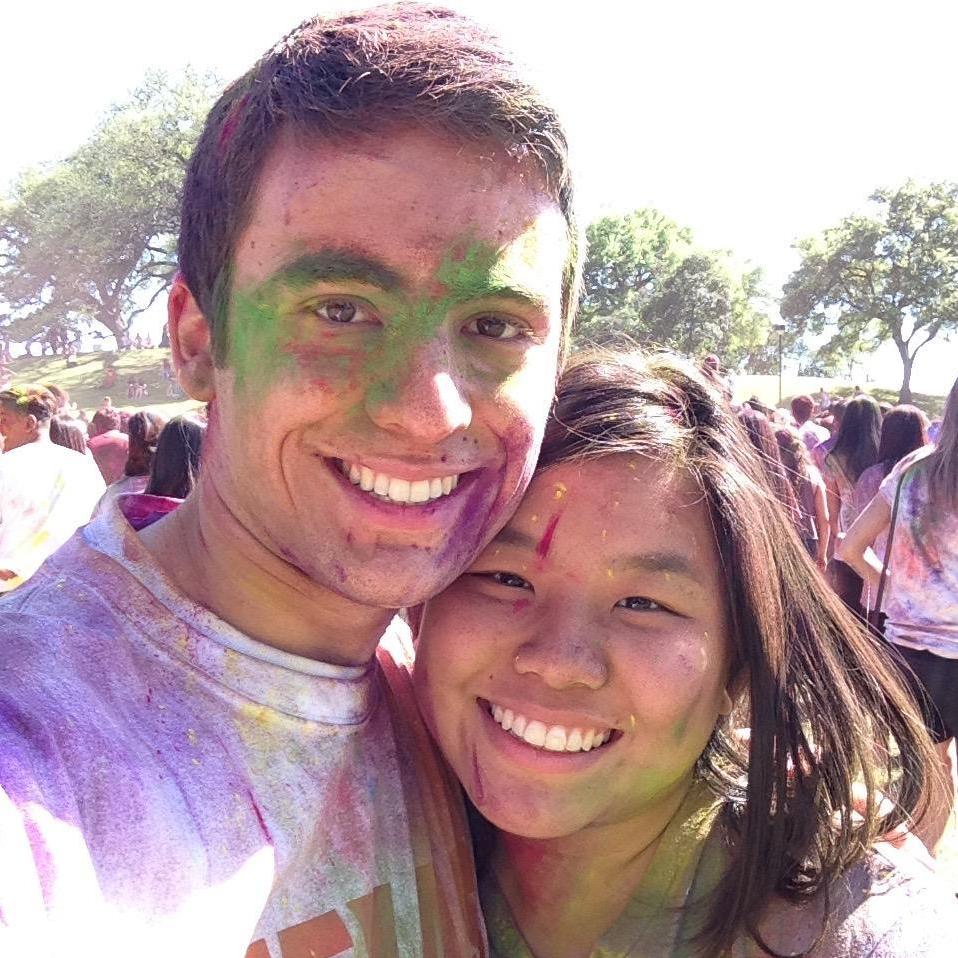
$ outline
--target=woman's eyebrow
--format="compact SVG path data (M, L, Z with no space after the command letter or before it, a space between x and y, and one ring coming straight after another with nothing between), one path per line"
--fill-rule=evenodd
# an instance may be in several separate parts
M678 575L691 580L696 583L700 583L701 575L685 555L675 552L655 552L635 554L627 556L618 563L624 570L635 570L660 574L671 574Z
M534 550L538 544L539 538L523 532L511 526L507 526L492 540L493 544L511 546L530 550Z

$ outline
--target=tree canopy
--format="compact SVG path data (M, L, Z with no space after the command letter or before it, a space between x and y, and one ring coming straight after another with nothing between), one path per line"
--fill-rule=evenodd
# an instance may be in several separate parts
M897 190L877 190L871 197L869 211L844 218L839 224L797 244L803 261L785 285L781 313L801 333L827 337L818 353L827 360L868 352L890 339L897 347L904 368L899 400L907 403L911 398L911 375L915 357L929 342L958 328L958 183L936 183L925 187L909 181Z
M762 310L761 270L736 268L729 253L696 247L691 232L654 210L640 209L622 216L605 217L587 227L587 251L576 337L578 343L605 343L623 336L642 344L666 346L693 357L717 353L727 366L735 367L767 341L769 324Z
M175 254L179 200L185 168L218 84L214 77L188 72L175 84L163 73L151 73L127 101L111 108L86 142L68 158L50 167L26 171L15 183L10 197L0 205L0 297L10 305L5 334L16 341L42 340L60 349L83 328L100 327L116 337L118 346L126 346L131 322L167 288L176 269Z

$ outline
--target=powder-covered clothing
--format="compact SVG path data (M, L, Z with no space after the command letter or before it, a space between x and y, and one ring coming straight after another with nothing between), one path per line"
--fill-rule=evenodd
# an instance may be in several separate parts
M907 854L882 843L829 889L830 909L827 925L822 900L797 906L775 898L758 925L761 937L780 954L805 954L804 958L946 958L954 956L954 932L958 918L958 907L952 894L925 866ZM709 904L710 896L727 868L730 853L720 814L721 804L704 786L696 785L661 838L648 871L618 919L593 949L592 958L691 958L701 956L694 938ZM482 881L481 894L493 958L534 958L513 919L503 893L491 873ZM745 932L721 958L765 958L767 953Z
M887 591L889 596L883 603L887 617L885 633L887 639L905 647L927 651L948 658L958 658L958 514L929 506L927 458L934 452L933 447L923 447L901 461L881 484L880 493L892 509L899 477L904 475L898 515L894 533Z
M6 592L19 586L37 570L44 560L68 540L80 525L88 522L104 489L103 481L93 461L83 454L48 441L37 441L20 446L0 456L0 569L16 573L16 577L0 581L0 592Z
M854 496L854 483L833 455L827 454L824 460L824 464L821 470L824 478L830 479L835 483L840 499L840 507L838 527L841 534L845 533L851 526L859 514L855 507Z
M111 502L121 495L143 493L149 483L150 475L141 475L137 476L126 476L109 485L96 508L97 515L108 508Z
M129 496L84 528L0 609L0 954L37 957L86 955L110 958L276 958L481 956L485 947L466 826L457 785L441 762L418 716L409 680L408 632L396 619L375 660L362 667L335 666L282 652L252 640L179 593L154 563L120 509L141 517L168 509L170 500Z
M830 439L830 432L825 428L810 419L797 428L798 433L806 447L810 452L818 445Z

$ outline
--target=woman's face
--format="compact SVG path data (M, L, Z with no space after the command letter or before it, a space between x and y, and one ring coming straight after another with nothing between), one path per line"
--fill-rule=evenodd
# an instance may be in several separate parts
M701 492L688 476L638 456L619 454L588 462L554 466L536 475L515 517L464 575L425 607L417 653L416 683L422 709L436 739L478 809L499 828L524 836L542 838L568 835L588 827L625 822L672 803L685 788L720 714L728 712L729 651L720 566L709 517Z

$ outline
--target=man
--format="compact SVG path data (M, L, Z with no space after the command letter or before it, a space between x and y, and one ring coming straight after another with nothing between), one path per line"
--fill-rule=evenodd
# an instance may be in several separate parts
M829 438L828 430L814 422L811 418L815 408L815 404L811 397L806 395L795 396L791 401L791 411L797 425L799 435L809 451Z
M451 581L505 522L528 482L546 419L567 324L575 309L577 258L564 136L555 117L484 32L451 12L397 6L306 23L274 48L213 107L189 168L184 192L179 275L169 299L170 341L180 381L193 397L211 405L199 486L181 507L150 525L149 497L129 497L123 511L106 514L53 558L0 626L0 665L19 663L0 700L0 769L9 805L0 807L0 915L14 940L3 953L83 953L322 958L334 955L459 956L485 951L459 796L418 721L400 660L404 633L390 610L419 603Z
M111 405L103 405L93 416L89 430L88 446L107 486L124 478L124 470L128 452L128 436L120 430L122 419L120 412Z
M50 423L57 406L57 398L43 386L13 386L0 393L0 433L3 437L4 454L0 458L0 592L8 592L30 578L47 557L67 541L79 526L88 522L105 487L94 465L84 455L51 442Z

